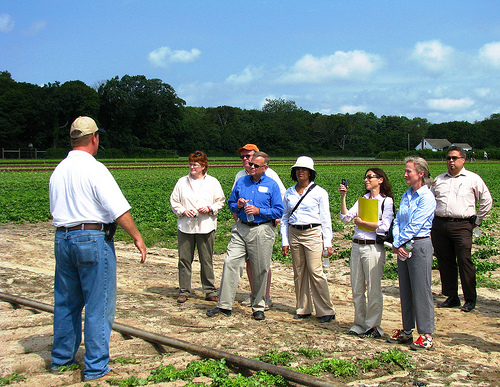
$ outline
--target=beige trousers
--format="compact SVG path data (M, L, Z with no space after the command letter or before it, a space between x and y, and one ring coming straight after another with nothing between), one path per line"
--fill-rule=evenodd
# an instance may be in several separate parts
M288 230L291 253L294 273L294 280L296 296L296 314L312 314L314 305L317 317L336 314L332 303L330 299L329 290L326 276L323 271L322 260L323 242L321 228L320 226L304 230L297 229L290 226Z

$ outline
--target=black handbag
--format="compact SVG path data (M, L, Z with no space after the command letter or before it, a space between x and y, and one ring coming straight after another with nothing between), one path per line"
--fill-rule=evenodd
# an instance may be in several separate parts
M394 202L393 203L393 218L391 222L390 229L382 235L377 233L376 238L376 243L379 244L384 244L384 242L392 243L394 239L393 236L393 232L392 232L394 220L394 215L395 211ZM381 206L381 213L383 214L384 209L385 197L384 200Z

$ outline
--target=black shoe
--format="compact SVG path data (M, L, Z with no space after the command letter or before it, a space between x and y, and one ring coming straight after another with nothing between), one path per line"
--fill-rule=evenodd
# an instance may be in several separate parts
M456 307L461 305L460 300L458 296L450 296L443 302L438 304L437 307L440 308L451 308Z
M260 311L255 311L254 313L253 311L253 316L255 320L263 320L265 319L265 315L264 312Z
M208 317L212 317L220 313L221 313L227 316L231 316L232 311L228 309L224 309L216 307L207 311L206 314Z
M320 318L320 323L328 323L333 320L335 319L335 315L326 315L321 317Z
M471 301L466 301L463 306L462 306L460 310L464 312L468 312L472 311L475 307L475 303Z
M373 328L372 328L361 334L360 333L359 337L364 338L380 338L381 336L381 335L378 330L379 329Z
M311 313L307 314L296 314L294 315L294 319L303 319L307 318L311 316Z

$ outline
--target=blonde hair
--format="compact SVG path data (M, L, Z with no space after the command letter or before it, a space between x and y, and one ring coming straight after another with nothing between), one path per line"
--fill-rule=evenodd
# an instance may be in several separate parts
M433 184L433 180L430 175L429 168L427 161L423 158L418 156L409 156L404 159L405 165L409 162L413 162L416 170L418 173L423 172L424 172L424 174L422 180L423 185L427 185L429 187Z

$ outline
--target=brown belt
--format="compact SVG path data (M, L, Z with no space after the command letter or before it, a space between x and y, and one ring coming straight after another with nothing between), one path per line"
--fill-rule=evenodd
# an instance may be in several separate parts
M104 230L104 226L103 224L93 223L84 223L86 224L81 224L76 226L68 227L57 227L56 231L65 231L86 230Z
M376 244L376 241L374 240L365 240L353 239L353 243L368 245L372 244Z

